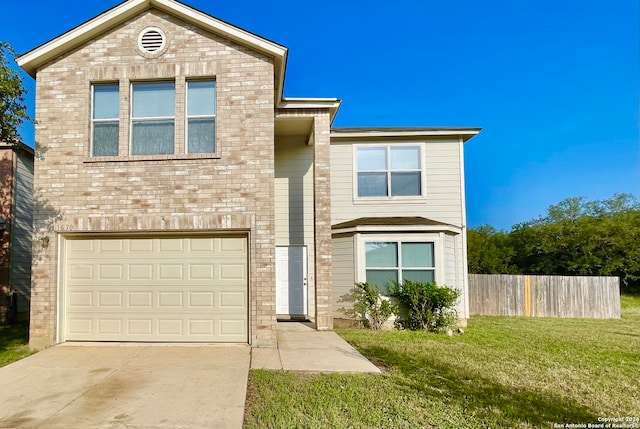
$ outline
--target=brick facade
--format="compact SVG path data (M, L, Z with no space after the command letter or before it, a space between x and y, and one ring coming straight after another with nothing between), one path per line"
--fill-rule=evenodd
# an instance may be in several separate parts
M31 347L39 348L55 344L58 295L58 234L118 231L247 231L250 239L250 342L255 346L275 346L274 130L274 64L271 58L210 33L165 13L150 9L38 69L37 75L35 197L35 230L31 317ZM176 155L128 157L130 82L157 79L173 80L176 84ZM184 126L184 83L188 78L215 77L217 86L217 155L184 155ZM91 84L95 82L118 82L120 86L120 157L90 158ZM158 27L165 33L168 45L166 52L157 58L145 58L136 47L139 32L149 26ZM322 182L322 198L328 203L328 116L322 119L326 131L320 140L318 154L327 157L327 166L317 180ZM321 213L321 234L326 240L329 217ZM330 281L330 270L320 267L318 283ZM48 247L43 246L41 238L49 237Z
M332 304L332 271L331 204L330 161L330 118L328 113L318 112L314 119L314 128L313 132L314 142L314 196L315 214L316 302L316 322L317 328L322 330L333 329Z

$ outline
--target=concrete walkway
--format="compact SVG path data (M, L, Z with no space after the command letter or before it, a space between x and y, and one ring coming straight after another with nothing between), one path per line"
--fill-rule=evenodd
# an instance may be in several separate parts
M58 345L0 369L0 428L97 428L122 429L179 428L242 428L250 354L249 346L189 346L93 345Z
M201 345L106 345L99 343L60 345L50 348L0 369L0 428L130 429L197 428L229 428L238 429L242 428L249 367L270 369L317 372L380 373L378 369L334 332L314 330L309 324L294 322L278 323L278 349L254 348L247 346Z
M251 369L289 370L296 371L321 372L360 373L380 373L380 370L363 356L343 339L334 332L330 331L316 331L309 323L295 322L279 322L277 335L278 343L278 349L253 348L251 352Z

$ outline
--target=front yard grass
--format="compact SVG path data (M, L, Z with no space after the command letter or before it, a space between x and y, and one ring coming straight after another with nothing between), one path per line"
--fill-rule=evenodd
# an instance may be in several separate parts
M0 367L4 366L34 353L28 349L28 335L29 327L27 322L13 325L0 326Z
M383 375L304 374L279 371L258 370L250 372L245 415L245 428L483 428L505 427L528 428L553 427L554 423L598 423L598 417L640 417L640 296L622 296L623 315L620 320L556 319L500 317L473 317L464 334L451 337L423 332L375 332L351 328L338 328L338 333L383 370Z

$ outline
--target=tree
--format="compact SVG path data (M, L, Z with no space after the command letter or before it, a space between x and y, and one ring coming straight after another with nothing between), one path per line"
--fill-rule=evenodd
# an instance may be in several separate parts
M635 197L629 194L615 194L612 198L604 200L588 201L581 197L569 198L549 207L547 216L514 226L508 237L515 251L512 261L521 274L617 276L621 278L621 290L630 291L640 288L640 249L637 244L640 239L640 205Z
M467 234L468 250L468 268L470 273L479 274L508 274L514 271L511 261L514 251L509 241L509 236L503 231L498 231L490 225L483 225L476 228L470 229Z
M32 122L28 115L25 103L25 96L27 92L23 85L23 81L19 74L9 66L9 59L15 57L15 51L8 43L0 41L0 142L10 143L14 144L20 142L19 128L25 122Z

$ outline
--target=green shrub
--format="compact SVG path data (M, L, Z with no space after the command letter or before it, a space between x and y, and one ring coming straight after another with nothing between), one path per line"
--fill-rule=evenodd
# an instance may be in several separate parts
M398 308L387 299L380 294L379 288L375 285L364 283L355 283L352 294L354 314L365 326L378 331L382 326L392 315L397 314Z
M406 317L399 321L401 326L412 330L425 330L437 332L453 328L457 321L457 314L454 308L455 303L461 293L444 286L439 286L435 283L429 282L418 282L406 280L401 284L394 281L390 290L390 295L398 300L402 308L406 313Z

